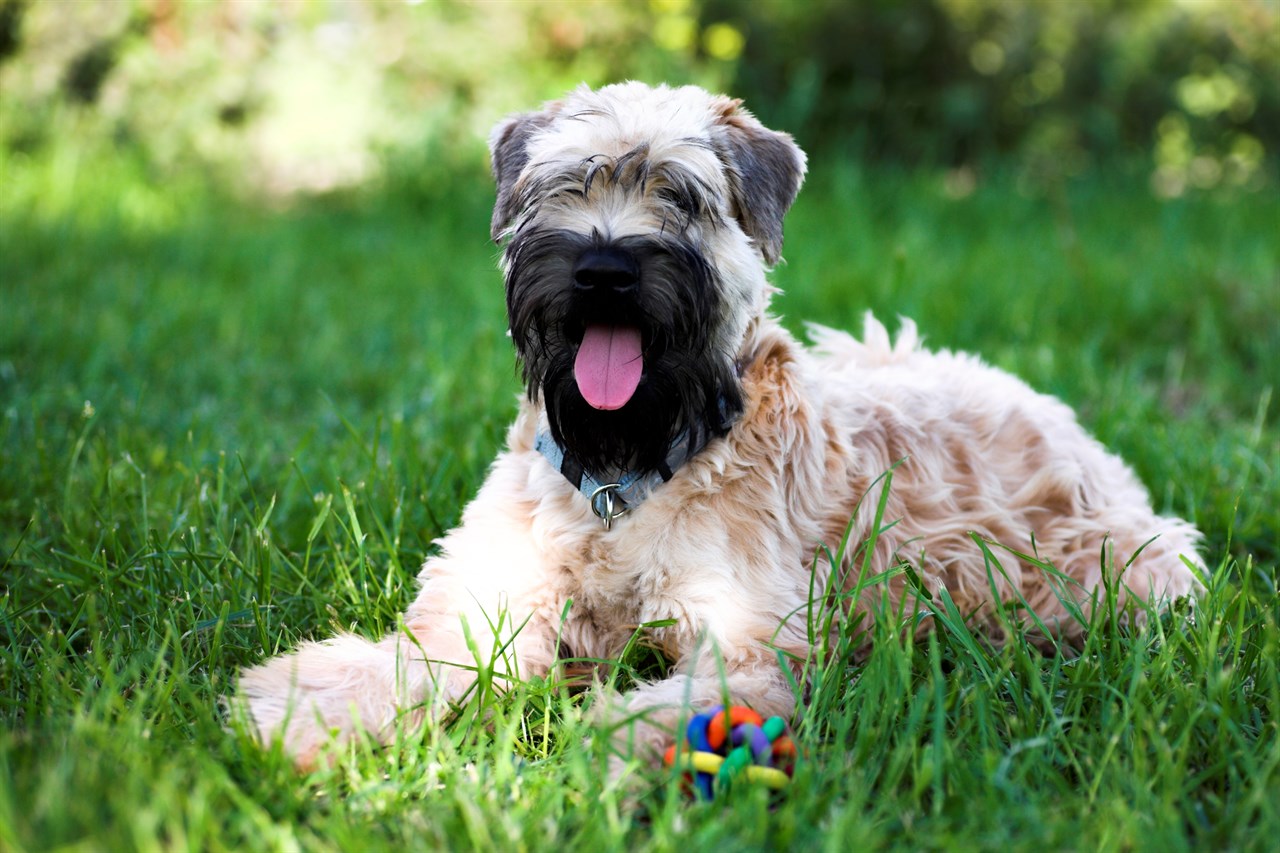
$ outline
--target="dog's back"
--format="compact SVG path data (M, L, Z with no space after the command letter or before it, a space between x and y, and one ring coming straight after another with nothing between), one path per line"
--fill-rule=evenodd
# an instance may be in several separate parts
M811 327L812 352L829 419L848 435L856 457L854 476L861 479L893 470L884 522L893 524L880 538L880 569L905 559L936 587L947 586L962 612L989 613L992 584L1006 601L1016 590L1044 620L1075 636L1082 627L1070 617L1062 599L1083 604L1102 584L1104 571L1113 572L1122 599L1131 594L1156 601L1187 595L1200 585L1187 561L1194 561L1201 534L1184 520L1155 515L1144 487L1127 465L1090 436L1079 424L1069 407L971 355L923 349L914 323L905 319L896 339L868 313L862 339L820 326ZM863 505L863 536L867 535L877 490ZM986 553L974 540L975 535L991 544Z

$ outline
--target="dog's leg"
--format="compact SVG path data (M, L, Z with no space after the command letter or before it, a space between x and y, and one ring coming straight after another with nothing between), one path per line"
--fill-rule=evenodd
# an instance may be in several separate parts
M441 552L423 567L421 592L404 617L404 628L376 643L350 634L307 644L241 674L238 694L253 732L266 743L280 737L286 750L302 768L313 766L322 748L331 741L342 742L362 732L384 743L465 695L481 671L488 670L496 687L546 671L554 656L556 590L546 557L534 542L528 506L519 500L526 469L512 456L500 457L480 493L464 512L463 523L440 541Z

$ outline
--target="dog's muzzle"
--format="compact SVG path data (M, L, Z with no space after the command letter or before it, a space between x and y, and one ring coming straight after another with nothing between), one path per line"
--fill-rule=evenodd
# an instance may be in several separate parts
M633 254L616 246L592 246L582 252L572 270L574 294L588 320L579 343L574 365L574 376L583 399L596 410L607 411L619 410L630 401L640 384L644 371L643 339L642 330L626 318L631 311L631 295L640 286L640 265Z

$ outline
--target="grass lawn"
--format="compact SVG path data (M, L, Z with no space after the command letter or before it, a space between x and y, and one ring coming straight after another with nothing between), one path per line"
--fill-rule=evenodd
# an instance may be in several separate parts
M763 791L735 790L725 802L686 803L670 778L652 775L654 791L630 806L606 783L580 698L540 680L502 697L476 695L451 723L379 752L352 749L334 768L305 776L225 727L218 703L243 665L342 627L375 636L394 625L432 540L455 522L499 445L518 390L488 226L490 188L479 174L273 212L222 199L196 182L151 179L134 164L68 153L0 162L0 759L0 849L589 849L1263 849L1280 833L1280 542L1280 205L1271 194L1153 201L1142 179L1109 172L1040 191L996 175L963 200L946 197L941 178L838 166L816 172L790 217L778 310L796 330L805 319L858 328L862 311L914 317L933 346L971 349L1074 405L1088 427L1135 466L1161 511L1186 515L1208 533L1209 592L1201 602L1132 630L1104 608L1085 649L1044 656L1021 642L992 649L939 610L937 633L912 644L883 622L871 656L835 658L814 674L810 710L796 733L807 753L791 789L770 809Z

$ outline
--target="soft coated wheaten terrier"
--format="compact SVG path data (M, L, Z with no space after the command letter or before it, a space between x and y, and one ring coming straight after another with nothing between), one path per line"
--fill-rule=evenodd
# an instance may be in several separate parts
M651 636L676 665L674 676L601 701L603 719L643 719L631 733L644 748L660 746L688 709L730 699L768 714L791 715L798 701L777 650L798 663L810 651L806 615L811 600L850 585L860 569L828 564L851 525L849 559L872 532L888 469L894 469L869 569L878 575L905 561L928 588L946 587L960 611L998 632L995 598L1022 599L1054 630L1071 638L1082 630L1064 599L1088 609L1107 565L1121 573L1122 593L1160 601L1194 592L1197 530L1182 520L1157 516L1134 473L1081 429L1069 408L971 356L922 350L909 321L894 340L869 316L861 339L815 326L813 349L802 346L770 316L766 268L780 259L784 216L801 186L807 159L788 135L767 130L734 100L701 91L629 83L593 90L583 87L537 111L501 122L490 139L498 191L491 234L506 243L503 257L509 324L529 393L479 494L421 571L421 591L403 618L403 630L376 643L350 634L308 644L242 674L238 693L253 729L266 742L278 737L300 766L311 765L326 742L362 732L384 741L462 696L476 676L463 625L481 650L509 642L519 678L546 672L558 656L615 657L639 624L674 619ZM872 587L870 598L910 596L900 574ZM1020 555L1055 565L1069 583Z

